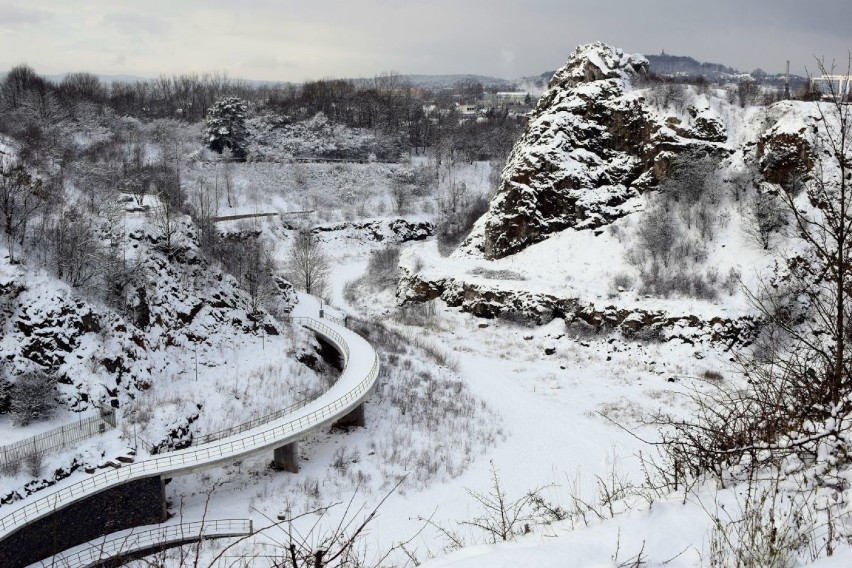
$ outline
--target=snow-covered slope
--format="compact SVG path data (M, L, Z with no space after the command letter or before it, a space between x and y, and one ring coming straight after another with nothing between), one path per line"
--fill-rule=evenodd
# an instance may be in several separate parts
M254 310L250 298L235 279L207 261L197 247L195 228L188 217L179 218L168 252L164 249L163 236L146 213L128 212L124 216L126 247L122 286L106 281L116 296L108 304L98 286L76 290L31 263L10 265L0 246L0 358L3 362L3 376L14 386L20 375L35 370L57 380L55 417L37 425L44 429L75 420L76 413L102 408L116 408L122 441L113 440L105 451L90 451L101 443L96 439L60 456L46 456L50 471L21 471L1 477L0 498L8 504L55 483L75 472L128 453L128 448L138 448L138 454L187 446L195 435L212 433L267 414L325 389L324 368L315 339L308 331ZM35 432L19 429L13 415L0 413L0 430L9 444ZM292 300L282 291L280 302Z
M465 242L447 259L427 245L412 248L404 259L398 299L402 304L439 298L485 318L511 313L540 322L556 317L578 318L596 327L619 327L629 332L651 325L672 328L670 321L691 318L690 327L749 326L754 310L742 288L753 290L789 247L783 214L770 229L759 226L767 212L778 211L772 195L813 167L814 135L820 120L814 103L786 101L767 107L740 107L725 89L654 82L644 78L645 59L599 42L579 47L554 76L502 171L499 190Z
M658 114L649 112L635 92L632 81L646 72L648 63L642 55L626 55L622 50L600 43L577 47L564 67L557 71L535 109L523 136L516 144L503 171L500 188L487 213L462 248L483 253L486 258L499 258L512 254L565 228L596 228L637 209L639 196L665 169L664 152L674 148L723 142L728 138L721 121L707 109L693 108L691 120L676 127L665 123Z

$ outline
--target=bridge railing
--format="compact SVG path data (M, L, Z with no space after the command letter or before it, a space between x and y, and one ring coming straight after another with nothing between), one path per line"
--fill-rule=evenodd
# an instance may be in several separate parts
M88 568L99 561L156 548L193 542L202 539L244 536L253 534L252 520L247 519L225 519L221 520L211 520L135 529L88 542L84 548L59 554L30 566L48 568Z
M110 409L101 411L96 415L84 417L79 420L38 434L20 441L0 447L0 467L10 467L19 464L29 456L44 454L71 447L82 441L93 437L115 427L116 423L114 411Z
M263 450L307 432L332 418L342 416L354 406L353 402L366 398L376 381L379 370L379 357L373 350L373 361L364 378L354 387L338 398L300 417L247 436L236 436L219 442L162 455L112 470L102 471L31 502L0 518L0 537L75 500L87 495L130 480L190 470L208 464L216 464L224 460ZM343 337L329 326L312 318L293 318L334 339L338 337L348 363L350 349ZM347 366L344 373L350 370Z
M303 399L275 412L266 415L229 428L199 436L193 438L191 445L196 446L213 442L251 430L279 419L302 408L327 392L334 384L325 387L315 397ZM319 332L333 340L344 353L344 361L348 361L349 355L349 349L348 345L340 334L328 326L312 318L302 317L291 317L287 319ZM343 326L343 321L325 314L324 318L331 320L339 325ZM174 450L167 450L163 453Z

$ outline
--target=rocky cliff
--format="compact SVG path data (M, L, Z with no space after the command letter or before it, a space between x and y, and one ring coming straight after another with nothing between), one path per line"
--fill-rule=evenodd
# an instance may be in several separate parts
M568 227L594 229L639 208L638 196L664 176L670 152L686 148L707 147L718 150L728 137L724 123L706 106L691 104L682 117L665 117L648 109L643 92L635 88L647 71L648 63L644 56L626 54L620 49L601 43L580 46L571 54L566 65L556 72L533 112L525 132L512 151L502 173L500 186L488 212L461 248L479 252L488 258L503 258Z
M790 221L776 199L780 188L789 188L814 170L817 133L822 119L814 103L785 101L769 105L740 105L735 86L679 84L646 77L647 60L599 42L577 48L552 79L505 164L498 189L488 209L456 252L446 258L427 247L413 247L404 264L396 298L401 305L437 298L481 317L508 317L538 323L554 318L584 321L596 329L617 328L629 335L639 329L664 330L696 317L705 332L721 326L741 330L753 328L756 315L744 289L757 289L764 275L776 266L788 241ZM713 333L713 342L749 342L749 333Z

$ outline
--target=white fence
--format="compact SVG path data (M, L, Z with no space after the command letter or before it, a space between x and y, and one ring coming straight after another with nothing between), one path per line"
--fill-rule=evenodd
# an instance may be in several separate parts
M91 541L70 551L59 554L31 565L30 568L87 568L107 559L124 556L129 556L135 553L161 549L206 539L244 536L253 534L252 521L247 519L224 519L193 522L163 526L159 525L128 530Z
M0 447L0 468L11 468L19 466L28 456L41 455L74 446L82 441L93 437L115 427L116 423L114 411L110 410L101 411L96 415L83 418L76 422L66 424L12 444Z

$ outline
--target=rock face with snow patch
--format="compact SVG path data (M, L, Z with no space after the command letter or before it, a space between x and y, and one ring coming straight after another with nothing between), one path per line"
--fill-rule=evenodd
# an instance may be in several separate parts
M756 150L757 166L766 181L770 183L788 186L801 176L812 170L815 162L814 151L814 137L817 131L817 117L812 115L808 117L812 108L805 107L802 103L784 101L775 105L774 111L780 113L780 117L757 141Z
M439 279L424 279L402 266L397 291L397 297L401 305L429 301L439 298L449 306L485 319L506 319L531 325L541 325L557 318L576 323L581 322L593 333L619 330L624 336L659 341L677 341L691 345L711 343L724 346L726 350L749 345L754 339L760 323L753 315L736 318L716 317L703 319L690 314L670 314L663 311L639 307L628 309L608 305L601 306L572 297L561 297L551 294L512 289L504 286L468 282L450 277Z
M322 240L347 239L356 242L372 241L390 244L399 244L414 241L421 241L433 235L435 230L432 224L426 221L411 221L401 218L396 219L382 219L360 222L345 222L315 226L311 232Z
M505 257L544 239L549 234L568 228L596 228L637 209L640 192L651 186L666 172L666 152L692 146L706 146L724 142L727 136L723 122L704 109L689 109L689 123L668 124L644 109L642 98L632 95L631 81L647 72L648 62L643 56L626 54L620 49L600 43L577 47L564 67L557 71L535 109L524 134L515 146L502 173L500 188L485 217L481 219L461 249L480 252L490 259Z

